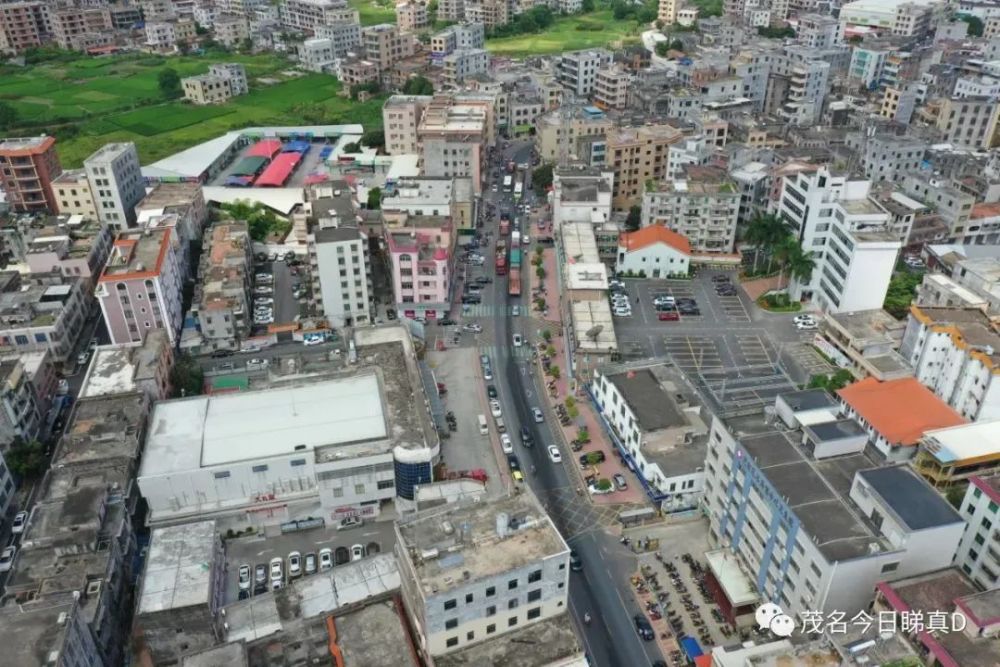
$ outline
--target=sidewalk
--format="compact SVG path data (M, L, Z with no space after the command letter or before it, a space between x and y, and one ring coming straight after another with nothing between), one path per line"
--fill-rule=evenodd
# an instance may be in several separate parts
M584 484L578 461L580 454L601 450L605 456L605 461L597 465L599 477L611 480L616 473L622 473L628 482L627 489L601 495L588 494L595 505L605 506L643 503L646 499L640 485L622 463L614 446L610 441L586 392L582 387L578 387L573 395L579 414L567 427L559 426L566 446L565 456L573 458L566 463L573 466L579 483ZM549 330L552 335L548 345L556 350L551 363L559 367L560 377L554 381L554 391L546 392L548 402L554 413L556 403L563 403L570 394L570 380L567 366L566 343L562 328L557 260L555 250L547 247L543 254L543 266L546 272L544 283L546 290L544 297L549 312L545 317L532 306L532 315L541 322L540 330ZM575 440L581 426L586 426L591 441L578 452L573 452L569 444ZM529 261L531 286L538 284L535 268ZM539 357L539 371L546 382L551 381L551 377L545 373ZM533 251L527 254L534 257Z

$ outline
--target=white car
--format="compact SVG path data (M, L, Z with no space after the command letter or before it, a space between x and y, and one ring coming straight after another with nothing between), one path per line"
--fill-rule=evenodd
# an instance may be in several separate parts
M362 517L350 516L352 517L347 517L339 521L337 525L337 530L344 530L364 525Z
M494 399L489 401L491 413L494 417L502 417L502 411L501 406L498 400Z
M815 319L812 315L806 314L801 314L803 315L798 315L793 318L793 322L797 323L815 323Z
M532 412L535 423L544 423L544 416L542 412L538 407L532 408Z
M302 557L300 552L296 551L289 552L288 561L288 573L289 579L300 577L302 574Z
M629 309L616 309L612 312L615 317L631 317L633 312Z
M360 544L356 544L351 546L351 560L352 562L360 560L365 557L365 547Z
M16 514L13 520L11 532L14 534L19 534L24 531L29 512L21 511Z
M0 572L5 572L10 570L12 566L16 553L16 547L12 545L5 548L0 554Z
M520 315L520 307L517 305L513 305L511 311L511 315L516 317Z
M249 360L246 364L246 369L262 369L267 367L269 363L267 359L254 358Z
M500 436L501 445L503 453L508 454L513 454L513 447L511 438L509 434L505 433Z
M240 590L249 590L251 586L251 569L249 564L243 564L239 566L238 573L238 586Z
M320 572L324 572L333 568L334 564L333 560L332 549L327 547L320 550L319 553Z
M313 336L311 337L307 337L303 339L303 344L306 346L312 346L322 344L325 340L321 337Z
M483 370L483 376L486 381L489 381L493 379L492 371L490 366L485 366Z
M653 301L654 305L675 304L675 299L673 296L666 295L655 297Z
M284 578L283 571L283 560L279 557L275 557L270 562L270 578L272 583L272 587L276 588L280 588L280 584L282 583ZM277 582L279 585L276 587L273 585Z
M795 325L796 329L801 331L816 330L818 325L814 322L796 322Z
M519 334L514 334L512 338L513 340L513 346L516 347L521 347L523 342L522 336Z
M562 461L561 455L557 446L551 444L547 449L550 460L554 463L561 463Z
M466 332L475 333L482 333L483 328L480 324L474 323L462 325L462 331Z

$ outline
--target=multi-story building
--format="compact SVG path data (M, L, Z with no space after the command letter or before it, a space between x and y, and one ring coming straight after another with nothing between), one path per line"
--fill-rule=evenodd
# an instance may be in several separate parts
M95 221L99 219L91 187L85 171L81 169L65 170L58 176L52 180L52 187L59 214L68 215L80 215L86 219Z
M954 563L979 586L985 590L995 590L1000 578L1000 534L991 529L997 521L997 514L1000 507L1000 475L984 476L974 475L969 478L969 483L960 507L960 513L966 520L966 528L954 558Z
M173 20L146 21L145 30L147 44L158 48L172 50L182 43L190 43L195 39L197 26L192 18L180 18Z
M658 12L657 19L669 27L677 21L677 16L680 3L676 0L659 0L658 7Z
M464 20L468 22L482 24L486 29L490 29L507 24L512 13L510 3L506 0L464 0L464 15L455 20Z
M423 391L412 341L404 327L355 328L352 339L358 362L347 367L326 365L306 366L290 384L287 377L272 388L157 402L152 415L138 485L148 505L150 526L179 523L192 518L237 517L258 526L278 524L314 511L319 500L323 515L376 517L383 503L395 502L398 509L415 509L416 487L431 482L432 468L440 455L440 443L423 404ZM257 378L256 387L268 387L267 373ZM275 427L280 424L282 437L275 437Z
M0 353L49 350L53 364L65 365L73 356L92 302L92 293L86 280L79 278L61 278L56 274L41 275L22 281L16 273L7 272L0 275Z
M313 33L319 26L335 24L340 22L359 23L359 15L358 11L349 6L346 0L282 0L279 6L280 21L284 27Z
M852 49L851 61L848 70L848 75L852 85L871 90L875 89L882 78L882 74L886 59L896 48L893 44L886 42L872 41L874 42L855 45Z
M855 26L867 27L887 31L891 34L907 37L928 35L932 28L931 16L933 15L935 0L856 0L842 5L839 17L841 28L841 34Z
M413 56L415 52L416 40L413 34L405 33L394 24L380 24L363 28L362 33L363 46L367 59L377 63L382 72L387 72L396 62Z
M413 216L449 216L457 229L473 230L475 221L474 209L475 203L470 178L434 178L424 177L400 179L397 183L393 193L384 196L380 208L388 216L396 217L398 213Z
M852 135L847 136L847 146L856 152L859 165L865 176L874 182L891 181L901 180L904 174L917 171L920 167L928 144L918 139L887 134L875 134L874 136Z
M694 254L733 253L741 194L724 170L712 167L700 167L686 166L684 170L685 178L664 181L645 192L642 199L642 226L662 225L681 235L687 239Z
M428 16L425 4L416 0L398 3L395 8L397 23L401 31L409 33L415 32L428 26Z
M569 158L575 156L582 160L582 156L578 155L578 142L588 138L593 138L604 143L608 134L615 128L615 124L602 110L589 106L567 106L549 112L537 119L536 128L536 146L541 160L549 162L562 162L562 156ZM601 165L605 161L602 154Z
M160 329L167 331L172 344L178 340L182 318L182 296L184 277L181 267L181 243L174 227L153 222L140 229L123 231L118 234L103 273L99 279L96 294L112 344L118 344L141 341L149 330Z
M420 149L418 131L424 112L433 98L429 96L415 96L393 95L383 104L383 124L385 136L385 151L391 155L418 154Z
M947 98L942 101L937 117L936 126L945 142L951 143L960 148L973 149L989 149L996 145L995 138L997 123L1000 118L1000 104L994 97L966 97L962 98Z
M796 39L804 46L814 49L826 49L839 45L841 38L839 23L835 17L818 13L813 14L805 14L798 16L798 29Z
M143 21L143 16L141 7L136 5L117 4L112 4L108 7L111 17L112 25L115 30L130 30Z
M317 26L314 31L315 38L330 40L334 58L344 57L350 52L360 52L363 43L360 25L355 22L339 22L335 23Z
M643 193L668 176L668 158L670 145L680 141L683 135L681 131L671 125L661 124L611 130L606 134L606 163L615 173L613 204L616 210L628 210L632 205L640 204Z
M224 102L233 97L249 93L245 69L242 64L234 63L210 64L209 73L185 78L181 80L185 98L197 105L211 104Z
M20 359L0 360L0 447L7 447L15 438L27 442L38 437L42 422L42 415L37 404L24 366ZM0 509L6 511L10 489L0 489ZM0 482L6 487L10 474L4 465L0 477ZM4 461L0 455L0 465Z
M40 46L49 39L51 31L50 8L48 3L31 1L27 2L13 2L0 5L0 51L9 54L16 54L30 48Z
M111 41L112 37L109 33L113 30L110 12L107 7L69 7L50 10L50 15L53 39L62 48L68 50L84 50L100 43L106 43Z
M471 178L475 192L479 193L482 186L486 149L494 143L495 129L494 107L490 98L486 100L473 99L462 96L447 97L435 96L427 105L417 128L417 136L421 149L424 174L428 176L461 177Z
M748 601L770 600L794 618L805 611L842 612L849 618L868 608L877 582L921 573L949 565L965 524L956 511L907 465L880 467L863 452L845 453L838 447L826 447L855 433L845 421L815 422L789 430L758 414L712 422L705 468L705 510L709 518L709 540L728 557L731 580L755 593ZM727 599L726 591L712 575L707 583L725 616L731 617L735 601Z
M424 657L431 660L469 646L564 614L567 610L569 574L569 548L540 504L529 490L488 502L450 504L417 513L396 523L396 556L399 563L403 600L411 621L424 639L421 646ZM449 559L441 554L452 554L460 557Z
M359 84L374 83L379 83L382 72L377 62L362 58L354 57L349 57L341 62L339 68L339 79L348 87Z
M137 222L142 224L148 221L165 220L174 225L182 244L187 245L201 241L203 229L208 220L209 214L200 183L182 182L161 182L156 184L135 207ZM181 254L184 271L193 263L189 257L189 251L185 248Z
M683 178L684 170L688 165L699 166L707 164L714 152L714 145L709 143L705 137L701 135L687 136L678 143L671 144L668 148L666 178Z
M912 376L879 382L871 376L840 389L837 393L840 399L843 411L848 417L858 422L868 434L869 442L884 459L891 461L905 461L913 458L921 438L927 431L961 425L967 423L965 419Z
M590 97L593 92L597 73L601 69L611 64L613 60L613 53L605 49L590 49L580 51L564 53L558 58L556 66L556 73L558 81L576 95L582 97Z
M552 217L554 229L559 229L566 223L586 223L598 227L610 221L612 210L612 194L614 187L614 172L595 167L570 166L557 166L553 174Z
M134 225L136 221L135 207L145 195L144 181L141 172L137 150L133 142L107 144L84 160L84 168L90 182L100 222L118 229L125 229Z
M112 245L113 235L109 228L96 222L93 218L82 220L69 219L65 222L44 226L36 230L36 234L26 245L24 260L32 274L59 273L66 277L82 278L90 290L104 266Z
M469 78L484 74L488 71L489 61L489 53L484 49L457 49L442 59L443 71L443 82L447 85L455 88L459 87Z
M981 421L975 423L927 431L922 438L913 461L914 468L936 488L945 493L970 482L973 476L991 476L1000 473L1000 421Z
M990 97L995 98L1000 96L1000 80L992 76L981 75L979 76L970 76L960 77L956 79L953 94L953 98L983 97Z
M907 84L900 87L892 86L886 86L880 112L880 116L904 125L909 124L916 106L919 93L916 85Z
M164 330L151 330L143 341L124 345L98 346L93 352L93 358L87 369L79 390L79 398L94 398L102 396L129 394L140 392L146 395L151 403L167 399L171 392L170 373L174 360L174 348Z
M940 308L912 305L900 352L913 368L916 378L965 418L974 421L1000 419L1000 337L992 320L979 308Z
M934 175L917 172L905 174L901 187L906 194L933 208L949 229L948 242L965 243L967 238L979 235L971 231L971 214L976 201L976 197L960 190L951 183Z
M228 48L233 48L242 44L245 40L249 38L249 24L245 15L229 14L222 14L215 17L212 28L215 40Z
M684 386L678 373L664 365L646 365L638 366L609 366L596 368L590 391L617 448L637 475L648 495L666 512L692 510L701 504L705 475L704 471L708 428L700 406L691 394L679 390Z
M432 57L442 57L457 49L482 49L485 45L485 33L484 26L479 23L462 23L457 25L450 26L439 32L432 35L430 45ZM441 11L439 6L439 17Z
M386 238L391 265L393 289L397 310L401 315L414 318L436 319L446 317L450 309L453 284L452 272L454 268L453 246L455 241L453 228L445 216L405 216L405 227L386 229Z
M875 310L834 313L826 313L820 323L822 342L817 340L823 346L830 357L835 357L838 365L849 370L857 378L873 377L878 380L889 380L912 376L912 369L898 352L906 325L881 309ZM833 346L827 349L826 344Z
M616 256L615 271L620 274L635 275L642 277L656 279L688 275L691 252L690 244L686 238L662 225L653 224L633 232L622 233L619 238Z
M614 63L598 69L594 74L593 95L595 104L605 109L624 109L628 99L628 90L630 73L622 64Z
M60 665L118 665L126 663L133 607L132 594L139 549L136 533L139 519L136 515L140 502L132 479L141 453L149 402L144 394L134 392L75 401L65 430L53 456L52 464L37 488L37 499L30 511L16 560L6 582L6 590L11 597L77 614L74 619L61 618L47 628L46 639L35 646L29 659L17 644L22 658L5 657L5 665L39 665L39 654L50 660L54 651L63 650L53 662Z
M202 341L201 349L207 351L239 349L241 341L249 337L252 303L250 292L253 261L252 242L246 221L232 221L213 225L206 234L206 246L201 258L199 270L199 281L194 294L195 312Z
M8 204L13 211L35 213L48 211L55 212L59 209L52 186L52 181L61 174L62 170L55 148L56 139L53 137L43 135L38 137L0 139L0 182ZM1 10L8 5L0 5Z

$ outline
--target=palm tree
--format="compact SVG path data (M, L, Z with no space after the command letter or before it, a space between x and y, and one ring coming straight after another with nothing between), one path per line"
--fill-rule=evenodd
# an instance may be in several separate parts
M796 252L802 252L798 241L789 235L776 245L772 252L772 260L778 263L780 272L779 275L778 290L783 287L785 269L786 270Z
M784 239L789 236L789 232L784 222L774 214L757 214L750 220L744 239L755 246L754 273L757 271L760 254L765 252L769 258L769 262L773 263L775 251Z
M798 240L789 234L775 250L774 257L780 265L779 290L782 286L786 269L790 277L803 282L808 282L815 267L815 261L811 253L803 250Z

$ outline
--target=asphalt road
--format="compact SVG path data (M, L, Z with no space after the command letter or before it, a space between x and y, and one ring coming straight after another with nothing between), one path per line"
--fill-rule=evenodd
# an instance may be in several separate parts
M570 607L592 665L638 667L662 658L654 643L641 642L635 631L631 616L639 611L629 591L629 575L635 566L634 561L615 539L602 531L596 514L588 503L577 495L566 467L575 461L570 452L563 451L563 464L553 464L547 455L546 446L557 442L547 423L536 424L532 416L532 407L542 407L543 401L533 370L532 362L512 355L512 335L520 332L529 344L535 339L534 321L523 306L525 302L507 297L507 280L499 276L484 294L484 302L498 306L520 304L526 316L510 317L508 308L496 307L490 320L484 322L484 338L492 337L499 352L493 362L496 373L495 381L515 450L530 486L546 507L560 531L584 562L584 571L571 574L569 595ZM530 162L530 145L522 141L510 147L498 156L503 161ZM487 189L484 198L497 203L499 211L512 210L513 196ZM527 449L521 445L519 433L524 425L534 438L535 446ZM496 234L498 217L487 220L484 229ZM586 612L592 616L589 627L581 619ZM533 195L526 189L525 201L530 203Z

